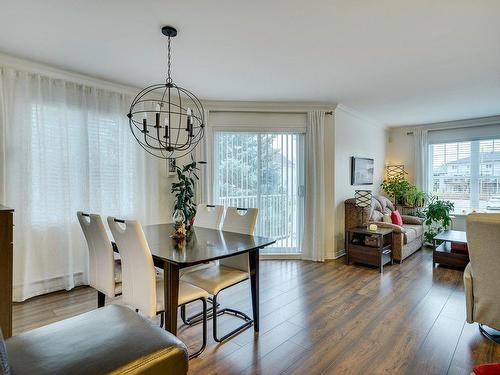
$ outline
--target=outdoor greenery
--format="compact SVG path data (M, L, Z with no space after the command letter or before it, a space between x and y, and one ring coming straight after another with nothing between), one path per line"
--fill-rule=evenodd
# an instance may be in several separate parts
M199 169L197 166L197 162L192 159L192 162L181 167L177 166L176 167L178 182L172 183L171 192L175 194L174 210L179 209L183 211L185 218L185 225L191 224L196 214L196 203L194 200L194 191L195 179L200 180L196 173Z
M454 203L449 201L439 200L437 196L433 196L429 198L429 203L424 211L425 217L425 222L426 228L424 236L426 242L431 243L434 237L441 231L446 229L450 226L451 222L450 212L452 212L454 208Z

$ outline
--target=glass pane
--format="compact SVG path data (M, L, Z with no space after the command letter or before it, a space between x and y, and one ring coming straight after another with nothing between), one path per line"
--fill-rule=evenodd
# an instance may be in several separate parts
M496 139L494 140L490 140L480 141L479 148L479 161L480 165L479 174L479 210L497 211L500 210L500 139Z
M449 200L455 203L455 212L460 212L464 210L468 211L472 208L470 203L471 195L471 142L461 142L457 143L436 144L431 146L432 168L432 192L442 199Z
M263 250L263 253L295 254L301 252L301 238L303 210L303 194L299 194L303 185L303 143L301 134L282 134L226 132L218 132L215 139L216 153L215 174L216 184L215 193L217 202L226 206L234 206L247 208L252 207L260 208L255 234L270 237L277 239L276 244Z

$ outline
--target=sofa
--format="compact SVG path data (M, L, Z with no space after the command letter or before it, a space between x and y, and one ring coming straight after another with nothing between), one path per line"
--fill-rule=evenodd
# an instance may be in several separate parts
M347 230L362 225L362 216L364 217L364 221L368 223L374 223L381 227L385 227L393 229L393 259L400 262L422 248L424 231L423 223L423 219L414 216L402 215L403 225L401 226L390 223L384 222L384 215L390 215L395 209L394 204L387 198L383 196L373 196L371 205L362 209L356 206L354 197L345 201L345 230Z
M49 375L58 375L141 374L150 374L177 375L188 374L188 354L186 346L176 337L148 321L127 307L116 305L110 305L72 318L67 319L38 328L8 339L4 343L0 333L0 375L22 375L26 374Z

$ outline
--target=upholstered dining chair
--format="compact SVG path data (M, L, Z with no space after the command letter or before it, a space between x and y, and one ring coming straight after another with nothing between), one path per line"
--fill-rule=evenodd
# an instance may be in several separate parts
M135 308L147 316L152 318L159 314L161 319L161 327L164 323L164 293L163 280L157 280L152 255L140 223L134 220L122 220L112 217L108 217L107 221L122 258L122 294L123 302ZM202 302L203 314L203 339L201 348L195 353L190 354L189 358L193 358L201 354L206 345L207 327L206 301L209 294L204 290L181 280L179 286L178 305L182 306L198 300Z
M195 218L194 222L194 226L197 227L207 228L219 230L224 212L224 206L220 205L198 204Z
M89 252L89 285L98 291L98 307L103 307L105 304L105 296L112 298L121 294L122 287L121 282L121 264L119 260L115 260L112 245L100 215L83 213L82 211L78 211L77 216L86 240Z
M467 323L479 322L479 329L482 334L491 340L500 343L500 278L499 274L500 266L500 214L484 213L467 215L467 238L470 261L464 271L464 282L466 298Z
M219 230L224 212L224 206L222 205L198 204L194 223L194 227ZM198 313L189 317L187 315L186 306L181 306L181 317L184 324L189 325L195 324L201 319L202 313ZM179 272L180 277L186 273L214 266L218 263L214 262L208 262L206 263L197 265L181 269ZM213 302L211 297L209 297L207 302L211 303ZM208 318L212 317L209 310Z
M253 320L243 312L229 308L217 309L217 299L220 292L250 278L248 253L235 256L226 258L220 260L217 266L191 272L184 274L181 279L203 289L213 296L212 308L213 328L213 337L216 342L221 342L249 327L253 324ZM227 208L222 228L223 231L253 235L258 215L258 208L252 208L244 209L233 207ZM244 320L243 324L232 331L218 338L217 329L217 316L225 313L229 313Z

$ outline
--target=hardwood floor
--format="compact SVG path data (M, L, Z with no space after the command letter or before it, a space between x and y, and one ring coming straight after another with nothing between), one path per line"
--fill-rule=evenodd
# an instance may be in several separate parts
M211 323L209 327L210 338L205 352L198 358L190 361L190 374L465 374L469 374L475 363L500 362L500 348L480 335L477 325L465 324L465 303L461 271L443 268L432 269L432 254L429 249L418 252L400 265L386 266L382 276L377 269L354 265L346 266L342 259L321 264L303 261L261 261L260 296L261 318L261 333L256 337L251 328L222 344L216 344L211 337ZM14 306L14 334L15 334L96 308L97 292L83 286L70 292L60 292L36 298ZM250 288L248 282L223 292L220 299L222 304L240 309L251 316ZM179 323L179 336L193 350L199 346L201 338L201 326L185 327ZM225 315L221 319L220 334L241 322ZM106 303L121 303L119 298Z

